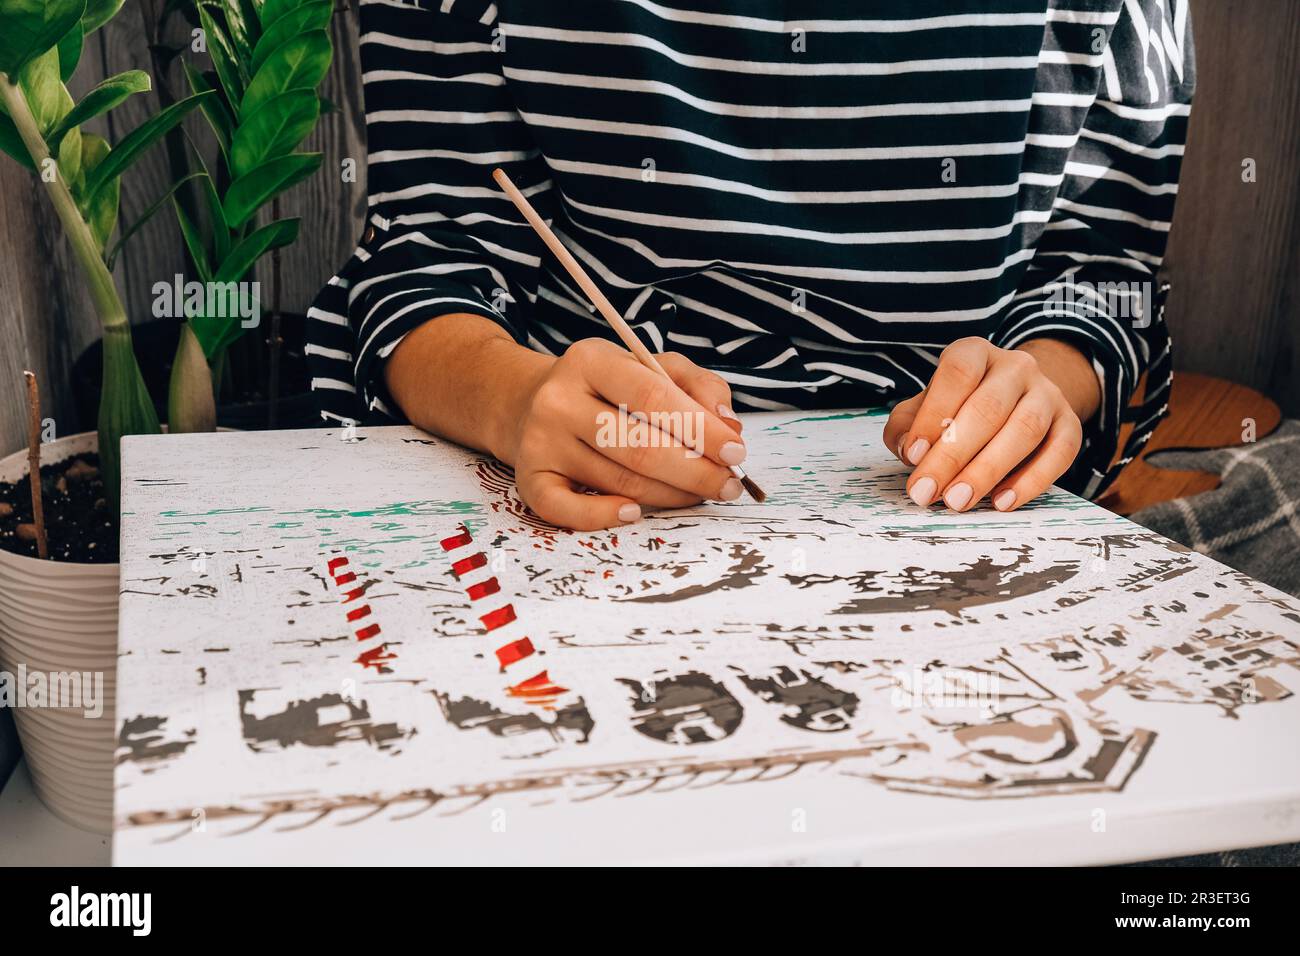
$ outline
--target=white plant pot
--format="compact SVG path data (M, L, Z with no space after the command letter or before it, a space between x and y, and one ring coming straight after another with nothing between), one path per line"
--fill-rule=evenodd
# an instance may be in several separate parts
M86 672L103 674L103 712L98 718L86 717L81 709L30 708L16 707L13 712L36 792L53 813L77 827L109 834L112 820L112 770L115 747L115 708L119 573L118 564L76 564L36 559L0 550L0 669L17 678L21 664L30 672ZM41 465L50 465L78 454L97 451L97 435L92 432L65 437L41 446ZM25 449L0 460L0 480L15 482L28 472Z

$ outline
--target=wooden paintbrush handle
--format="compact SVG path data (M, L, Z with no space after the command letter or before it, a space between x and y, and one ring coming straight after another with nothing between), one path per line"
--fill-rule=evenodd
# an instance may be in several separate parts
M559 240L527 199L502 169L498 168L492 172L493 178L508 196L616 333L624 344L643 365L667 376L667 372L636 335L630 327L568 250Z

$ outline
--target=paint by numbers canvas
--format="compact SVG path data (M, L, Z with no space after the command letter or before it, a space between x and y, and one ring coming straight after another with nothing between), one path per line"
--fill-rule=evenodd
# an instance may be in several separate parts
M1055 491L1012 515L982 508L965 516L917 508L901 492L907 471L880 445L882 415L770 413L746 419L751 469L771 498L656 513L617 531L575 534L545 525L522 505L506 467L407 427L131 438L125 443L115 862L271 861L288 852L304 862L614 862L904 858L943 860L946 846L992 847L1015 829L1077 835L1076 860L1109 859L1106 819L1121 830L1200 798L1206 812L1262 800L1300 808L1299 608L1293 599L1070 495ZM1295 839L1299 818L1283 811L1276 833Z

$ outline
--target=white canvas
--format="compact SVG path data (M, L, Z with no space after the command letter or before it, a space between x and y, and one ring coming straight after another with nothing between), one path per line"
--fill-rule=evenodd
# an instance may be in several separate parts
M1078 498L1056 490L1019 512L920 510L902 493L907 470L882 448L880 414L771 414L747 416L748 468L771 497L650 515L616 532L578 533L552 530L523 509L506 468L408 427L131 438L124 442L123 546L114 855L115 863L336 862L1101 862L1300 839L1300 603Z

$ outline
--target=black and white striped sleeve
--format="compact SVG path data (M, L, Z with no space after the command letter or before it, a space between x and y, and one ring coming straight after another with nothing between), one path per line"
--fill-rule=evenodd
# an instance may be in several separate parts
M1195 78L1192 40L1186 0L1125 0L1101 55L1100 84L1069 157L1051 215L1021 287L993 337L994 344L1009 348L1038 336L1060 338L1080 346L1091 359L1102 387L1101 409L1084 430L1084 445L1075 463L1059 484L1086 497L1096 497L1142 446L1166 411L1172 363L1156 274L1164 254L1173 213ZM1120 460L1111 468L1124 421L1135 425ZM1148 375L1141 408L1128 408L1142 374ZM1031 130L1030 139L1050 139L1058 130Z
M494 167L502 166L547 219L552 184L529 132L510 99L500 67L490 5L467 0L451 4L437 0L366 3L362 9L362 61L366 103L371 233L349 278L346 315L354 340L351 372L363 409L401 416L383 388L382 363L407 333L442 314L473 313L497 322L520 343L527 342L527 312L536 295L540 243L490 177Z

